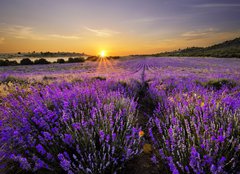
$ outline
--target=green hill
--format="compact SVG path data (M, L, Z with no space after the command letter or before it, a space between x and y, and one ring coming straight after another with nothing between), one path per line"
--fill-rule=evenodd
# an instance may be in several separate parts
M180 49L175 51L170 52L166 52L154 54L156 56L174 56L193 57L235 57L240 58L240 37L235 39L227 41L226 41L222 43L207 47L193 47L184 49Z

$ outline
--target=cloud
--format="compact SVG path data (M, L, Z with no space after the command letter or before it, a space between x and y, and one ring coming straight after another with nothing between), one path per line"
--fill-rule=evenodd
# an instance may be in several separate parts
M4 44L3 43L5 39L4 37L0 37L0 44Z
M105 29L94 29L87 27L85 27L86 30L91 32L95 34L96 36L101 37L110 37L114 35L119 34L119 32L111 30Z
M194 5L194 7L201 8L219 8L224 7L222 8L231 7L240 7L240 4L236 4L226 3L208 3L204 4Z
M182 34L181 36L187 39L187 40L191 40L200 39L204 37L206 37L211 34L218 31L217 29L211 28L207 28L209 29L204 29L192 31L189 31Z
M158 17L145 17L147 18L143 18L135 19L127 21L127 22L136 23L149 23L154 22L165 19L166 18Z
M12 37L19 39L24 39L41 40L45 40L46 38L34 32L32 27L17 25L12 25L0 24L0 32L3 33L4 33Z
M68 39L77 40L82 38L83 37L72 35L63 35L53 34L48 36L61 39Z
M181 18L180 16L166 16L156 17L152 17L148 16L150 17L146 17L140 18L132 19L124 21L124 23L128 23L141 24L153 23L155 22L162 21L177 20Z
M82 38L78 35L70 35L52 34L41 34L34 31L34 28L26 26L16 25L8 25L4 23L0 23L0 33L2 33L11 37L13 37L19 39L23 39L40 40L47 40L55 38L62 39L68 39L77 40Z

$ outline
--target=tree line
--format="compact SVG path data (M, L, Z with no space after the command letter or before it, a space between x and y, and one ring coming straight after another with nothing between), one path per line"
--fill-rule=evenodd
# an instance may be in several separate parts
M20 62L19 64L16 60L12 60L12 61L7 59L3 60L0 60L0 66L9 66L26 65L32 65L47 64L51 64L51 62L50 62L47 60L43 58L38 59L34 60L34 61L28 58L23 58ZM52 63L60 63L60 64L67 63L74 63L85 62L85 58L81 57L75 58L71 58L71 57L66 61L63 59L57 59L57 61Z

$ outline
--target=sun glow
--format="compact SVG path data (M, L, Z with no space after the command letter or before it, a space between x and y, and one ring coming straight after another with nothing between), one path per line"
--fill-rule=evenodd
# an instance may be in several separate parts
M113 65L110 59L109 59L107 54L105 50L101 50L99 53L99 56L97 60L98 63L97 68L97 73L99 74L103 73L103 74L108 72L109 69L113 69Z
M106 53L103 49L100 53L100 57L102 57L102 58L106 56Z

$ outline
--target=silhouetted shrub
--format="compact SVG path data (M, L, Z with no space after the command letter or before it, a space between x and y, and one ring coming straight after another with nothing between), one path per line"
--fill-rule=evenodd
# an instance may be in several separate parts
M71 63L73 63L74 59L72 58L68 58L68 62Z
M34 61L34 64L50 64L50 62L43 58L39 59L38 59Z
M18 65L17 61L1 60L0 61L0 66L13 66Z
M8 66L9 64L8 65L8 60L0 60L0 66Z
M77 58L74 58L74 61L77 62L85 62L85 59L81 57Z
M61 63L59 64L64 63L65 63L65 60L63 59L57 59L57 63Z
M84 62L86 60L84 58L80 57L78 58L70 58L68 59L68 63L73 63Z
M20 63L22 65L32 65L33 63L33 61L28 58L25 58L21 60Z
M9 65L12 66L14 66L19 65L17 61L9 61Z

